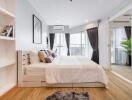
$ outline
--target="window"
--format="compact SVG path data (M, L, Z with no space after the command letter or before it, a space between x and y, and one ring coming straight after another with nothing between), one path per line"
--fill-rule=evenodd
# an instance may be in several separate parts
M86 31L82 32L73 34L71 34L70 39L70 47L71 55L74 56L86 56L90 58L91 60L92 53L92 49L90 44L89 41L87 34L87 32Z
M121 45L121 41L125 40L123 39L127 39L127 38L124 27L118 27L120 28L116 27L118 28L113 28L112 41L111 40L112 44L111 51L112 56L111 59L111 63L118 64L126 64L127 56L126 52L124 52L124 49Z
M57 51L57 55L63 56L61 55L67 55L67 50L66 43L65 34L63 33L55 33L54 49L53 47L53 49Z
M70 34L70 55L73 56L85 56L89 58L90 59L91 59L92 53L93 51L88 38L87 33L86 31L82 32L73 34ZM55 33L55 34L54 48L53 49L57 51L57 55L61 56L65 55L63 56L67 56L67 48L65 36L65 33Z

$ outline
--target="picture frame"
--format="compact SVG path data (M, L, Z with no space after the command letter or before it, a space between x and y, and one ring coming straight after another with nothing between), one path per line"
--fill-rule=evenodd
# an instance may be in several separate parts
M33 43L36 44L42 44L42 23L40 19L33 14Z

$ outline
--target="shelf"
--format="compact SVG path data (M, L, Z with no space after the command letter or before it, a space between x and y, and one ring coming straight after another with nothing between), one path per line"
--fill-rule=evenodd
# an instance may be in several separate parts
M15 15L12 13L1 7L0 8L0 12L9 16L13 18L15 18Z
M16 64L16 62L10 62L12 63L0 64L0 68L2 68L10 66Z
M5 40L13 40L11 41L15 40L15 38L3 36L0 36L0 39Z

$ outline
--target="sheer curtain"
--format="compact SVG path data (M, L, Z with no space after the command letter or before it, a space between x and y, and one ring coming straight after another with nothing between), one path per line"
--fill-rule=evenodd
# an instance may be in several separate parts
M87 31L84 31L84 37L82 39L86 41L85 56L86 56L90 59L91 59L93 51L92 47L91 46L90 41L87 35Z
M122 28L115 28L113 29L112 42L112 60L111 58L112 62L112 63L117 64L124 64L125 65L127 61L127 54L128 53L124 52L124 49L121 45L121 41L125 39L127 39L127 38L124 27L120 27Z
M65 57L67 54L67 48L66 44L65 33L55 33L55 40L53 50L57 52L57 55L62 56L64 55Z

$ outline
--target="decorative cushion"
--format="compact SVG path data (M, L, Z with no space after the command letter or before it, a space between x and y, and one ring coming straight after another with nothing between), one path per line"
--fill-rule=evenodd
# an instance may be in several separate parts
M48 57L45 58L46 63L52 63L52 60Z
M51 50L47 50L47 51L49 54L50 55L54 58L56 57L56 54Z
M55 53L52 53L51 55L54 59L57 55Z
M50 58L52 62L54 59L51 55L47 57Z
M38 56L38 52L34 51L30 51L29 54L30 60L30 64L40 63L39 57Z
M46 50L44 50L44 51L48 58L49 54L50 55L48 51Z
M50 54L48 55L52 55L53 51L51 50L48 50L46 51Z
M44 51L39 51L38 54L39 58L41 62L46 63L45 59L47 56Z

